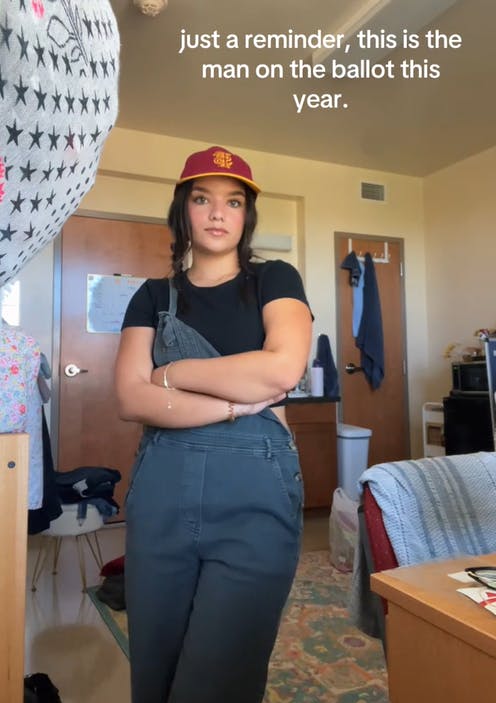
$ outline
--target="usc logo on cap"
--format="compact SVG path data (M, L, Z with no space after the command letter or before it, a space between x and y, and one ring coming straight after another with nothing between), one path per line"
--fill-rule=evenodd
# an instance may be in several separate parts
M193 153L187 158L183 170L177 183L178 185L186 181L198 178L210 176L226 176L237 179L246 184L256 195L260 192L260 188L253 180L250 165L239 156L230 152L224 147L216 145L205 150Z
M233 159L231 154L227 152L223 151L216 151L213 155L213 163L217 166L221 168L228 168L228 169L232 168L233 163Z

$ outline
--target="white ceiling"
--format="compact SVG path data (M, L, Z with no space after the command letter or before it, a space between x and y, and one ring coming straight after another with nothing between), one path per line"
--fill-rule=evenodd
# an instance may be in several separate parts
M231 0L170 0L167 9L156 18L144 17L133 5L132 0L111 0L121 33L120 112L117 124L121 127L239 147L413 175L423 176L496 144L496 2L492 0L459 0L446 9L454 0L253 0L244 3ZM457 50L398 49L381 60L392 60L396 69L403 58L440 64L441 76L438 80L375 79L289 79L287 64L294 59L312 60L312 50L198 49L179 53L181 28L190 34L219 32L222 41L230 32L242 37L248 33L293 33L335 32L361 14L363 7L389 6L375 17L379 24L394 23L414 31L407 14L413 2L435 13L444 10L422 32L431 27L448 34L461 33L464 45ZM292 94L342 93L349 109L305 109L298 116ZM250 79L201 79L202 63L248 63ZM253 76L256 63L282 63L286 77L281 80L263 80ZM354 62L367 57L367 53L352 51L346 60ZM343 59L343 54L331 54L330 58Z

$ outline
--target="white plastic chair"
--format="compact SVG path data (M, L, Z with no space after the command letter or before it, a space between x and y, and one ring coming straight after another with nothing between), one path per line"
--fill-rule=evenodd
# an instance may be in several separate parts
M36 585L45 564L51 541L53 545L53 574L57 574L57 567L62 541L66 537L74 537L76 542L82 583L84 593L87 586L83 545L80 543L83 536L100 571L103 566L103 562L97 532L104 524L102 515L94 505L88 504L86 518L80 522L77 517L78 503L74 504L62 504L62 513L57 519L52 521L47 529L40 533L41 541L33 573L31 590L36 592ZM93 543L90 539L93 534Z

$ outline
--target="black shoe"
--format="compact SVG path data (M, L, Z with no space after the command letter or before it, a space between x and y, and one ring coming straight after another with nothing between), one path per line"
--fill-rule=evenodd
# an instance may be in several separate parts
M47 674L41 673L37 673L24 677L24 703L62 703L58 694L58 690L53 684Z

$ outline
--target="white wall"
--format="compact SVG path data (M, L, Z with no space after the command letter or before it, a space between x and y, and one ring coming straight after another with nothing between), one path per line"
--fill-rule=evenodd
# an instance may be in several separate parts
M424 186L426 241L426 285L428 304L428 340L429 374L427 386L431 401L442 398L450 389L450 360L442 357L448 343L459 343L460 347L473 346L477 341L473 334L478 328L496 328L496 295L492 292L495 276L496 246L496 148L492 148L442 170L426 178Z

